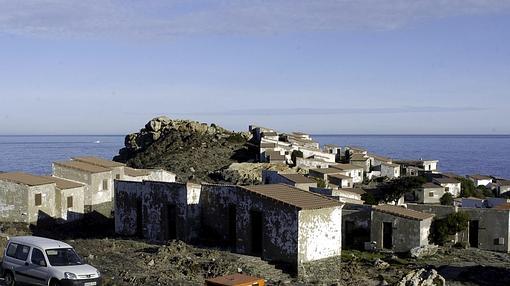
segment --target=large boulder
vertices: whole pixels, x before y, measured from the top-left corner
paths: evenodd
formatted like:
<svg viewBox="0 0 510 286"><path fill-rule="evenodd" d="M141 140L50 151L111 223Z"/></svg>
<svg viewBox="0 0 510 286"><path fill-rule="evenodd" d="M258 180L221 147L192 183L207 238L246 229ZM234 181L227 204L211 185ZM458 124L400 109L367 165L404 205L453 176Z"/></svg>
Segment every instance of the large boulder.
<svg viewBox="0 0 510 286"><path fill-rule="evenodd" d="M434 269L429 270L423 269L417 269L419 270L414 270L410 272L400 280L400 282L396 285L401 286L445 286L446 282L444 278Z"/></svg>
<svg viewBox="0 0 510 286"><path fill-rule="evenodd" d="M417 258L417 259L429 256L431 256L435 255L438 251L438 246L436 245L423 245L425 246L416 247L411 249L410 252L410 256L413 258Z"/></svg>

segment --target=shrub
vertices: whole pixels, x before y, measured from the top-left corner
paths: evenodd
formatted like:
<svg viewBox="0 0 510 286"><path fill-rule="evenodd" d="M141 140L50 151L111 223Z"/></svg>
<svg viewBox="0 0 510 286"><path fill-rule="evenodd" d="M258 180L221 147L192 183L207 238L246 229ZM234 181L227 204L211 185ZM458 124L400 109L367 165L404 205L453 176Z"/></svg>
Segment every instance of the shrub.
<svg viewBox="0 0 510 286"><path fill-rule="evenodd" d="M326 187L326 183L323 179L317 178L315 178L315 179L317 183L317 187L320 188L326 188L327 186Z"/></svg>
<svg viewBox="0 0 510 286"><path fill-rule="evenodd" d="M446 192L440 199L441 206L442 205L453 205L453 201L454 203L453 197L450 193Z"/></svg>
<svg viewBox="0 0 510 286"><path fill-rule="evenodd" d="M430 240L435 243L440 245L444 245L448 241L450 236L454 235L459 232L466 230L468 228L469 218L468 214L464 212L458 212L450 214L446 217L447 218L434 220L431 226L430 236Z"/></svg>
<svg viewBox="0 0 510 286"><path fill-rule="evenodd" d="M426 182L426 179L422 177L399 177L401 178L394 179L384 184L380 188L382 192L384 197L384 201L389 202L393 202L391 201L397 202L404 194L413 190L419 187Z"/></svg>
<svg viewBox="0 0 510 286"><path fill-rule="evenodd" d="M365 204L373 205L377 205L379 203L378 201L372 193L365 193L361 195L361 199L365 202Z"/></svg>

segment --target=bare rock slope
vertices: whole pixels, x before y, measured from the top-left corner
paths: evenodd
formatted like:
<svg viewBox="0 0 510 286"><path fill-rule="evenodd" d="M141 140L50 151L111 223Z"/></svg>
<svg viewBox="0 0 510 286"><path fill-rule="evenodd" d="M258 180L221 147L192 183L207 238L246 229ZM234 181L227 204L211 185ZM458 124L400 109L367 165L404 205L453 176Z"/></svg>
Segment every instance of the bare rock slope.
<svg viewBox="0 0 510 286"><path fill-rule="evenodd" d="M249 133L237 132L230 131L214 124L209 124L186 120L176 120L162 116L150 120L139 132L127 135L125 139L125 147L120 150L118 155L114 157L115 161L126 163L130 166L138 168L162 168L175 173L179 181L191 180L210 182L223 182L222 176L218 176L218 172L233 163L250 161L255 156L248 148Z"/></svg>

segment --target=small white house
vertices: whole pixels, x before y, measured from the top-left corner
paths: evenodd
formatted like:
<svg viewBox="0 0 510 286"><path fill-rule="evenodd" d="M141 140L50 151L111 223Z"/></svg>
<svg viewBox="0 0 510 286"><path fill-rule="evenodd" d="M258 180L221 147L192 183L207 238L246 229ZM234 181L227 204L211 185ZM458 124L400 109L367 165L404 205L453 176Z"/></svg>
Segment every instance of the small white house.
<svg viewBox="0 0 510 286"><path fill-rule="evenodd" d="M439 204L440 202L440 198L443 196L445 192L445 188L437 184L431 183L426 183L421 186L421 187L416 189L414 192L415 197L415 201L422 204Z"/></svg>
<svg viewBox="0 0 510 286"><path fill-rule="evenodd" d="M439 178L435 178L433 179L433 183L437 184L445 188L445 192L450 193L453 197L457 197L460 196L461 190L461 183L457 179L448 177L443 177Z"/></svg>
<svg viewBox="0 0 510 286"><path fill-rule="evenodd" d="M382 177L386 177L391 179L400 177L400 165L392 163L382 162L380 164L380 176Z"/></svg>
<svg viewBox="0 0 510 286"><path fill-rule="evenodd" d="M469 179L474 182L475 186L487 186L492 183L492 177L487 176L483 175L475 174L477 175L471 175L467 176L468 178Z"/></svg>
<svg viewBox="0 0 510 286"><path fill-rule="evenodd" d="M340 170L344 172L343 174L352 178L353 183L360 183L363 181L364 175L363 176L364 168L362 167L350 164L333 164L335 165L330 165L331 168L334 168Z"/></svg>

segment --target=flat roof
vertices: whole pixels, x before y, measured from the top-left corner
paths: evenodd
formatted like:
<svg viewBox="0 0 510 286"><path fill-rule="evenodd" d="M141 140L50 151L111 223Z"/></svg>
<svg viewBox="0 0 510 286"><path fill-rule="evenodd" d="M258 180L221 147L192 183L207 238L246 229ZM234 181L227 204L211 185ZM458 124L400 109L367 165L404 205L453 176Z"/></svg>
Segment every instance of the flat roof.
<svg viewBox="0 0 510 286"><path fill-rule="evenodd" d="M435 215L434 214L426 213L413 210L402 207L391 205L377 205L372 208L375 212L376 211L393 215L405 218L416 220L422 220L426 219L431 218Z"/></svg>
<svg viewBox="0 0 510 286"><path fill-rule="evenodd" d="M478 180L492 180L492 177L484 175L476 174L472 175L468 175L469 178L472 178Z"/></svg>
<svg viewBox="0 0 510 286"><path fill-rule="evenodd" d="M328 178L330 177L345 180L343 179L348 179L352 180L354 178L345 175L339 174L328 174Z"/></svg>
<svg viewBox="0 0 510 286"><path fill-rule="evenodd" d="M442 177L440 178L433 178L433 181L435 181L439 183L446 183L444 184L451 183L460 183L460 181L452 177Z"/></svg>
<svg viewBox="0 0 510 286"><path fill-rule="evenodd" d="M325 174L329 174L342 173L342 170L335 168L318 168L314 169L310 169L309 171Z"/></svg>
<svg viewBox="0 0 510 286"><path fill-rule="evenodd" d="M105 168L100 166L90 164L78 161L57 161L52 163L56 164L54 165L59 165L65 167L75 169L89 173L95 173L110 172L110 169Z"/></svg>
<svg viewBox="0 0 510 286"><path fill-rule="evenodd" d="M337 189L340 191L344 191L353 193L361 195L366 193L367 192L360 188L341 188Z"/></svg>
<svg viewBox="0 0 510 286"><path fill-rule="evenodd" d="M293 182L298 183L316 183L316 181L301 174L295 173L297 174L290 173L292 174L278 174L280 175L283 177L284 177Z"/></svg>
<svg viewBox="0 0 510 286"><path fill-rule="evenodd" d="M328 167L343 170L349 170L360 169L364 169L363 167L350 164L345 164L340 163L332 165L331 165Z"/></svg>
<svg viewBox="0 0 510 286"><path fill-rule="evenodd" d="M443 188L443 187L437 184L433 183L426 183L421 186L423 188Z"/></svg>
<svg viewBox="0 0 510 286"><path fill-rule="evenodd" d="M54 183L53 181L41 176L38 176L26 173L18 172L10 172L6 173L0 173L0 180L5 181L7 181L19 184L23 184L29 186L36 186L52 184Z"/></svg>
<svg viewBox="0 0 510 286"><path fill-rule="evenodd" d="M144 169L136 169L129 167L125 167L124 170L124 174L131 177L141 177L149 175L149 171L148 171Z"/></svg>
<svg viewBox="0 0 510 286"><path fill-rule="evenodd" d="M82 156L78 157L74 157L71 159L78 161L90 164L95 165L106 168L122 167L126 165L125 164L97 157L89 156Z"/></svg>
<svg viewBox="0 0 510 286"><path fill-rule="evenodd" d="M59 241L42 237L34 236L19 236L15 237L10 237L10 241L16 243L23 244L31 246L36 246L41 248L44 250L48 249L65 248L73 248L69 244Z"/></svg>
<svg viewBox="0 0 510 286"><path fill-rule="evenodd" d="M252 283L256 283L264 279L260 278L253 277L246 275L237 273L235 274L229 275L212 278L206 279L206 282L215 285L233 286L238 285L251 285Z"/></svg>
<svg viewBox="0 0 510 286"><path fill-rule="evenodd" d="M254 193L261 195L268 198L273 199L300 209L317 209L341 206L344 204L321 195L306 191L283 184L269 184L265 185L242 186L242 188Z"/></svg>
<svg viewBox="0 0 510 286"><path fill-rule="evenodd" d="M62 190L65 189L71 189L75 188L82 187L85 185L77 182L64 179L51 176L44 176L44 178L46 178L49 180L53 181L56 185L57 188Z"/></svg>

